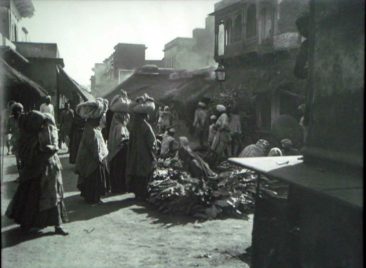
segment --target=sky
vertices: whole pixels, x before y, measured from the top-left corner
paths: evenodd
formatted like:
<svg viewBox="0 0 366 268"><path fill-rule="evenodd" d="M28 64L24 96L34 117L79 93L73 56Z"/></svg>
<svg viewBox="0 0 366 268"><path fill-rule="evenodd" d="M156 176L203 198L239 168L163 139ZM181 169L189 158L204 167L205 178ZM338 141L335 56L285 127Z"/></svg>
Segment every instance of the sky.
<svg viewBox="0 0 366 268"><path fill-rule="evenodd" d="M147 45L146 59L162 59L164 55L163 50L165 44L177 37L191 37L193 28L204 28L207 15L214 11L214 4L219 0L81 0L32 0L36 10L33 17L22 19L19 24L29 31L27 42L34 42L57 43L60 55L64 60L66 72L79 83L86 86L90 86L90 78L94 64L102 61L113 53L113 47L118 43L138 43Z"/></svg>

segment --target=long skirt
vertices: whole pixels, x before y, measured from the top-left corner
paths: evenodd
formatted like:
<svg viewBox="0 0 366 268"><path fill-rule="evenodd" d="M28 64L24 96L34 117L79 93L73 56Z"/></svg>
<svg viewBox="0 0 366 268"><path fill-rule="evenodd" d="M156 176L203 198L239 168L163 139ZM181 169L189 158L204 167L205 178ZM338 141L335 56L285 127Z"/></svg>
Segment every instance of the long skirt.
<svg viewBox="0 0 366 268"><path fill-rule="evenodd" d="M81 130L78 130L72 131L70 139L69 156L69 161L71 164L75 164L76 160L76 158L79 146L83 132L82 128Z"/></svg>
<svg viewBox="0 0 366 268"><path fill-rule="evenodd" d="M151 175L147 176L131 176L131 178L130 182L128 186L128 191L134 193L136 198L139 199L146 200L148 197L148 192L147 187L151 177Z"/></svg>
<svg viewBox="0 0 366 268"><path fill-rule="evenodd" d="M125 193L126 191L126 177L125 173L126 171L127 149L127 144L125 144L109 163L110 171L110 182L111 192L114 193Z"/></svg>
<svg viewBox="0 0 366 268"><path fill-rule="evenodd" d="M58 202L55 206L49 209L41 211L39 210L41 193L41 189L40 178L21 182L18 187L16 192L6 212L6 215L17 223L25 230L35 227L36 228L43 228L49 226L58 226L67 221L67 213L64 204L62 200Z"/></svg>
<svg viewBox="0 0 366 268"><path fill-rule="evenodd" d="M225 160L226 157L228 157L228 152L230 148L231 144L231 136L229 132L227 131L217 131L217 133L215 135L211 148L215 153L216 157L216 161L221 161Z"/></svg>
<svg viewBox="0 0 366 268"><path fill-rule="evenodd" d="M108 189L108 172L106 162L104 162L99 164L99 165L93 173L86 178L80 179L81 183L77 185L78 189L81 191L81 195L87 203L93 204L100 202L100 198L107 193Z"/></svg>

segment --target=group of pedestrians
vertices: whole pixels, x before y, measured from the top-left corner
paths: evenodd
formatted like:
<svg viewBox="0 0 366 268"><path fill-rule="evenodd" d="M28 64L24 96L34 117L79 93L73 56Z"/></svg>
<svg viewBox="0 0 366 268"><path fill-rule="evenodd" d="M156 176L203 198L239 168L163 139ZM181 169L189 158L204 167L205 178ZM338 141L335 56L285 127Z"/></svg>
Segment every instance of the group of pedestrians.
<svg viewBox="0 0 366 268"><path fill-rule="evenodd" d="M256 144L251 144L243 148L243 131L240 116L237 107L231 107L220 104L216 105L215 110L210 112L206 107L206 103L199 101L194 114L193 125L200 147L206 147L206 143L209 152L208 157L211 163L215 165L231 156L238 157L247 157L274 156L295 155L299 154L299 150L295 148L293 143L289 138L281 139L279 147L270 148L270 143L266 140L260 138Z"/></svg>
<svg viewBox="0 0 366 268"><path fill-rule="evenodd" d="M156 138L152 128L147 119L155 110L154 100L145 94L132 101L127 96L126 92L122 91L120 95L116 96L110 103L105 99L99 98L79 104L73 112L67 104L60 116L60 134L69 142L70 162L75 164L75 172L78 176L77 185L82 197L88 203L92 204L101 202L101 197L109 192L116 193L132 192L138 200L147 200L147 184L152 174L156 161ZM67 214L63 199L62 165L57 153L60 148L59 133L54 117L54 110L51 102L49 98L42 104L39 111L24 112L21 103L11 103L12 133L13 137L18 139L12 144L19 162L19 184L15 194L8 207L6 215L20 225L23 232L39 232L41 228L48 226L54 226L57 234L67 235L69 233L60 225L67 220ZM110 126L106 125L106 114L108 110L113 114ZM104 138L101 131L103 127L108 127L108 140ZM16 127L20 128L16 136Z"/></svg>
<svg viewBox="0 0 366 268"><path fill-rule="evenodd" d="M154 100L147 95L140 96L134 100L129 99L126 92L122 90L121 93L113 98L110 103L105 99L98 98L94 101L88 101L77 106L75 113L87 121L81 139L76 160L75 171L79 175L77 185L83 197L87 203L97 203L102 202L100 198L110 192L114 194L122 194L128 192L134 193L136 198L143 200L147 198L147 183L152 174L156 160L155 152L156 144L156 138L151 126L148 121L149 115L153 113L155 109L155 105ZM107 130L103 132L107 138L103 137L102 131L103 127ZM109 113L111 120L106 119L107 112Z"/></svg>
<svg viewBox="0 0 366 268"><path fill-rule="evenodd" d="M212 157L212 161L216 163L228 157L237 155L242 145L242 129L240 116L235 108L227 107L222 104L217 104L213 112L209 112L204 102L200 101L198 104L194 114L193 125L197 137L199 142L200 148L208 147Z"/></svg>
<svg viewBox="0 0 366 268"><path fill-rule="evenodd" d="M213 172L204 160L192 150L186 137L175 138L175 131L170 122L158 121L159 130L164 130L159 143L149 122L149 116L155 113L155 100L146 94L133 100L129 99L126 92L122 90L120 94L114 97L111 101L101 98L79 104L74 112L67 103L60 115L60 133L57 127L54 116L54 110L49 97L39 110L25 113L22 105L15 102L11 104L8 128L11 129L13 150L16 157L19 174L19 186L5 214L18 223L25 232L33 231L48 226L54 226L57 234L67 235L61 224L68 220L63 198L62 166L57 153L65 140L68 145L70 156L70 163L75 163L75 172L78 176L77 185L81 196L89 204L101 203L101 197L109 193L118 194L133 192L137 200L146 200L148 196L147 186L153 174L158 158L178 158L182 161L184 168L194 176L213 176ZM238 154L238 149L241 149L241 129L240 118L237 112L219 104L215 107L215 113L209 114L204 103L199 102L193 122L200 144L205 146L205 137L216 162ZM247 146L238 156L244 157L255 156L296 154L291 142L288 138L281 141L281 148L273 148L269 151L269 143L261 139L255 144ZM165 117L169 113L169 109L164 108ZM106 120L108 112L110 119ZM103 127L106 131L102 132Z"/></svg>

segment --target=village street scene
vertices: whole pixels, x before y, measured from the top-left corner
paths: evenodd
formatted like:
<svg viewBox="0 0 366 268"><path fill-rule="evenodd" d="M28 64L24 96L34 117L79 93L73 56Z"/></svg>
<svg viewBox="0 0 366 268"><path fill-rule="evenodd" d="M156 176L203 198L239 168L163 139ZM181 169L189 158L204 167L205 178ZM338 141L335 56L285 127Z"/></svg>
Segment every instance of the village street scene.
<svg viewBox="0 0 366 268"><path fill-rule="evenodd" d="M355 268L363 267L363 186L364 0L247 0L147 1L143 0L97 1L0 0L0 43L1 247L1 266L22 268L147 267Z"/></svg>

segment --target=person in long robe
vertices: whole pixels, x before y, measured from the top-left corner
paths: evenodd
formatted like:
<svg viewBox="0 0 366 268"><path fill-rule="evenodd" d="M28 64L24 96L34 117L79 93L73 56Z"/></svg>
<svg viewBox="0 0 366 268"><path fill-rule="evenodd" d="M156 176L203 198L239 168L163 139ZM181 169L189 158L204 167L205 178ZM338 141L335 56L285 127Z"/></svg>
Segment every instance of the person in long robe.
<svg viewBox="0 0 366 268"><path fill-rule="evenodd" d="M86 120L82 118L76 113L75 112L71 127L69 136L70 136L69 158L69 163L74 164L76 163L76 158L81 139L85 126Z"/></svg>
<svg viewBox="0 0 366 268"><path fill-rule="evenodd" d="M108 175L107 160L108 150L100 128L100 123L108 108L108 101L97 97L96 101L89 101L78 105L76 111L81 117L87 119L76 158L75 172L79 175L78 178L77 186L80 191L82 196L86 202L90 204L101 203L101 196L105 195L108 191Z"/></svg>
<svg viewBox="0 0 366 268"><path fill-rule="evenodd" d="M12 146L12 152L15 156L17 169L19 173L23 165L22 164L19 155L19 140L20 136L19 119L20 117L23 113L24 109L22 104L17 102L16 102L11 105L10 110L11 108L11 116L8 121L8 128L11 132L12 134L10 140L10 142Z"/></svg>
<svg viewBox="0 0 366 268"><path fill-rule="evenodd" d="M20 174L20 183L12 200L6 212L6 215L20 225L24 233L37 231L41 228L49 226L55 226L55 234L68 235L68 232L62 228L61 224L67 220L67 215L63 199L63 187L61 170L62 168L60 160L57 154L58 148L58 135L53 116L44 114L37 111L33 111L20 118L21 135L19 145L19 153L23 163L23 167Z"/></svg>
<svg viewBox="0 0 366 268"><path fill-rule="evenodd" d="M59 146L60 150L62 147L62 143L66 143L68 149L70 152L70 136L71 128L74 116L74 111L70 108L70 104L69 103L65 103L65 109L61 112L60 117L60 131Z"/></svg>
<svg viewBox="0 0 366 268"><path fill-rule="evenodd" d="M169 152L170 147L170 143L175 140L175 136L174 138L175 133L175 129L173 128L169 128L164 134L162 138L160 152L160 157L166 157Z"/></svg>
<svg viewBox="0 0 366 268"><path fill-rule="evenodd" d="M12 100L13 101L8 102L7 107L7 108L2 111L0 118L1 119L0 122L1 125L6 126L5 131L0 133L3 135L3 139L5 140L5 144L7 148L7 155L9 155L12 153L11 150L12 145L11 144L11 139L12 133L11 124L10 122L12 117L11 106L16 102ZM0 130L4 130L4 127L3 129Z"/></svg>
<svg viewBox="0 0 366 268"><path fill-rule="evenodd" d="M148 195L147 186L156 165L156 138L151 126L147 121L148 117L148 113L143 111L143 109L138 112L135 111L132 116L130 137L128 149L126 171L127 178L126 179L126 184L128 192L134 192L136 199L142 200L146 200Z"/></svg>
<svg viewBox="0 0 366 268"><path fill-rule="evenodd" d="M207 125L208 112L207 112L206 108L206 104L202 102L199 102L194 114L194 116L193 127L194 127L197 138L198 138L200 147L203 148L205 140L205 132L206 134L205 128Z"/></svg>
<svg viewBox="0 0 366 268"><path fill-rule="evenodd" d="M220 114L216 122L216 127L217 131L215 135L211 146L211 150L215 153L215 161L216 163L225 159L228 155L229 147L231 143L231 138L229 124L229 117L226 112L226 107L220 104L216 106L216 111Z"/></svg>
<svg viewBox="0 0 366 268"><path fill-rule="evenodd" d="M48 113L52 115L53 117L55 116L54 113L54 107L52 103L51 102L51 96L49 95L45 97L44 101L45 102L41 104L40 108L40 112L44 113Z"/></svg>
<svg viewBox="0 0 366 268"><path fill-rule="evenodd" d="M217 117L215 115L211 115L210 118L210 122L208 134L208 144L210 148L212 144L217 131L216 126Z"/></svg>
<svg viewBox="0 0 366 268"><path fill-rule="evenodd" d="M242 147L242 143L241 139L242 131L241 120L236 107L234 107L229 113L229 118L230 118L229 122L229 126L231 138L230 156L236 156L239 154Z"/></svg>
<svg viewBox="0 0 366 268"><path fill-rule="evenodd" d="M108 143L108 160L110 172L110 184L112 193L122 193L126 192L126 167L127 155L129 136L129 132L127 126L129 119L129 114L121 112L114 112L114 113L109 132Z"/></svg>
<svg viewBox="0 0 366 268"><path fill-rule="evenodd" d="M159 113L158 125L159 133L164 133L167 129L169 127L172 125L172 117L169 106L165 106L162 112Z"/></svg>

